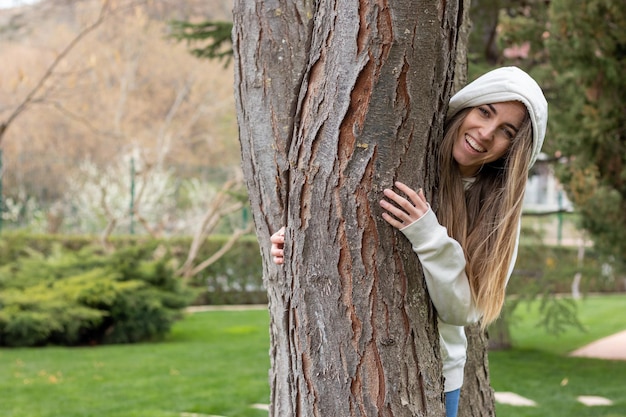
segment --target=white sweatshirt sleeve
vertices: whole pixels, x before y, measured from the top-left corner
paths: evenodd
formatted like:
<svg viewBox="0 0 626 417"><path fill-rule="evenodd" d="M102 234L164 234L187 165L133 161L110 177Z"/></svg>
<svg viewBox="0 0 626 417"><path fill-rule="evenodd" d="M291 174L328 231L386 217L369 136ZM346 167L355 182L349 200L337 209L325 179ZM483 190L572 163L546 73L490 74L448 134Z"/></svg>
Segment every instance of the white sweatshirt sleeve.
<svg viewBox="0 0 626 417"><path fill-rule="evenodd" d="M440 320L446 323L459 326L463 326L477 322L482 314L476 307L472 297L468 279L465 272L466 262L463 249L459 243L448 235L446 228L440 225L433 211L429 209L429 211L416 221L400 230L409 240L422 265L429 294Z"/></svg>
<svg viewBox="0 0 626 417"><path fill-rule="evenodd" d="M409 240L422 265L429 294L441 321L448 324L460 326L476 323L482 315L474 303L465 269L466 263L464 252L460 244L448 235L446 228L440 225L433 211L429 209L421 218L400 230ZM507 281L511 276L517 256L518 243L516 244L508 272ZM519 241L520 227L518 227L517 243Z"/></svg>

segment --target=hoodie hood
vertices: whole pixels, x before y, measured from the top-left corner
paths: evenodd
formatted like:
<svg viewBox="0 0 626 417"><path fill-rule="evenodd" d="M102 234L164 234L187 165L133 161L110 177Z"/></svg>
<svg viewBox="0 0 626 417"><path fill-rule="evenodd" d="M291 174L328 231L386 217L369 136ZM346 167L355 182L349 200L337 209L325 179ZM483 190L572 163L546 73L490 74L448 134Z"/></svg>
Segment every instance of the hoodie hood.
<svg viewBox="0 0 626 417"><path fill-rule="evenodd" d="M533 149L531 157L530 166L534 164L541 150L546 131L548 112L548 106L544 94L535 80L522 70L516 67L503 67L491 71L481 76L460 90L450 99L447 118L451 117L459 111L465 108L508 101L520 101L525 105L529 113L533 132Z"/></svg>

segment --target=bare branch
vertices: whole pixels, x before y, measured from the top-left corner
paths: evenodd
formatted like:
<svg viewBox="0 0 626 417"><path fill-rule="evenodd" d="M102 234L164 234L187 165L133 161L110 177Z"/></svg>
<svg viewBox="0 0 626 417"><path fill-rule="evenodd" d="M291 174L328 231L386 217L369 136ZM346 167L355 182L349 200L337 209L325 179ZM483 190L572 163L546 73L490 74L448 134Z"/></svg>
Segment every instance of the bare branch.
<svg viewBox="0 0 626 417"><path fill-rule="evenodd" d="M206 211L200 226L195 234L190 247L187 258L182 266L176 273L187 280L201 270L212 264L231 248L235 241L240 237L242 233L247 233L248 227L242 231L236 231L228 242L218 252L196 267L192 267L202 245L206 240L208 236L216 226L221 218L243 207L243 203L237 202L231 204L227 204L231 191L241 186L243 181L239 178L228 180L212 201ZM230 242L235 237L233 243Z"/></svg>
<svg viewBox="0 0 626 417"><path fill-rule="evenodd" d="M129 86L131 83L131 79L136 75L139 59L139 54L135 53L131 62L127 66L125 74L120 81L120 96L118 100L117 108L114 115L113 126L116 134L120 134L122 130L121 127L121 122L127 103Z"/></svg>
<svg viewBox="0 0 626 417"><path fill-rule="evenodd" d="M166 154L168 153L171 146L171 137L167 132L172 123L173 120L181 105L189 95L193 83L192 80L187 80L182 87L177 93L171 106L160 128L157 136L159 153L157 157L158 164L162 165Z"/></svg>
<svg viewBox="0 0 626 417"><path fill-rule="evenodd" d="M68 54L79 44L81 40L98 27L105 19L109 10L110 0L105 0L99 13L98 19L90 25L84 28L61 52L53 61L44 74L32 90L27 95L24 99L8 117L5 121L0 124L0 145L6 131L13 121L34 102L36 96L44 86L47 81L52 75L55 69Z"/></svg>
<svg viewBox="0 0 626 417"><path fill-rule="evenodd" d="M137 209L134 209L133 212L137 219L148 233L152 237L156 239L161 237L164 226L164 222L162 221L158 223L156 227L152 227L146 218L141 215Z"/></svg>
<svg viewBox="0 0 626 417"><path fill-rule="evenodd" d="M83 125L95 134L99 136L107 137L112 138L121 138L122 135L102 130L93 125L89 119L73 112L65 107L60 103L56 101L49 101L45 100L44 102L51 105L55 109L66 117L79 123Z"/></svg>
<svg viewBox="0 0 626 417"><path fill-rule="evenodd" d="M184 277L187 281L191 276L193 276L197 274L211 265L221 258L224 254L228 252L237 241L241 237L253 231L254 225L251 221L244 229L239 229L234 232L226 243L216 252L209 258L201 263L191 270L189 274Z"/></svg>
<svg viewBox="0 0 626 417"><path fill-rule="evenodd" d="M161 222L157 228L153 228L149 223L145 217L141 215L140 209L144 194L147 187L149 176L154 170L154 164L150 163L145 163L145 166L141 170L139 178L141 179L139 188L133 200L133 210L132 214L135 215L144 228L152 237L157 238L159 237L163 229L163 225ZM134 176L138 176L136 172Z"/></svg>

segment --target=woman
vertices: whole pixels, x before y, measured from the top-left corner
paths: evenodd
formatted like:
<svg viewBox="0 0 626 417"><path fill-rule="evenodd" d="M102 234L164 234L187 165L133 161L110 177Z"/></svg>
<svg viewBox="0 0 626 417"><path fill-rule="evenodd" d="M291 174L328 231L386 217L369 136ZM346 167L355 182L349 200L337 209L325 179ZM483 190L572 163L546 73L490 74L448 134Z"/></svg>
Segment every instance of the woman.
<svg viewBox="0 0 626 417"><path fill-rule="evenodd" d="M498 317L504 301L505 289L516 259L523 198L529 170L538 156L544 139L547 120L547 103L540 87L528 74L515 67L505 67L488 72L463 88L451 98L439 158L439 190L435 214L426 200L422 190L416 192L399 181L394 186L407 197L385 188L381 206L385 211L382 216L390 225L400 230L409 240L423 267L429 294L437 313L442 355L447 417L456 417L466 358L467 343L463 326L481 321L483 329ZM283 264L284 229L271 236L271 253L276 264Z"/></svg>

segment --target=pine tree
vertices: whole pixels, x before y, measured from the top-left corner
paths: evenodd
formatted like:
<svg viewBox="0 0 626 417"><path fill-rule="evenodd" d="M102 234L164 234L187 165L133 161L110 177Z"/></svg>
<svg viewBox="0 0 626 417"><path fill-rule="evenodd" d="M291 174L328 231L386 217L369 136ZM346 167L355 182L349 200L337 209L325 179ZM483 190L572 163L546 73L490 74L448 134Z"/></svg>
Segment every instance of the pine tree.
<svg viewBox="0 0 626 417"><path fill-rule="evenodd" d="M194 47L190 51L193 55L199 58L204 58L225 60L228 65L233 54L231 34L233 25L232 22L208 21L200 23L193 23L185 21L171 21L170 28L172 32L170 36L174 39L180 41L186 41L188 45L193 44L200 44L201 46Z"/></svg>

